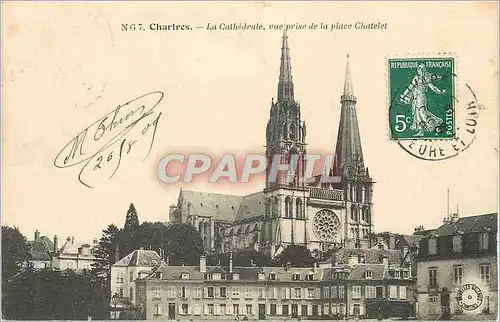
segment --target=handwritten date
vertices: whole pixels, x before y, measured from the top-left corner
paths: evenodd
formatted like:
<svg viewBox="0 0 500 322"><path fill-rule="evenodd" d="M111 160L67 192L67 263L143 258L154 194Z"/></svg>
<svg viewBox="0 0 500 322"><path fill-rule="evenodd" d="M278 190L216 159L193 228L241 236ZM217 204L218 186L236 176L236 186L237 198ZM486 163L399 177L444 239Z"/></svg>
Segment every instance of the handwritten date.
<svg viewBox="0 0 500 322"><path fill-rule="evenodd" d="M149 156L156 136L159 121L162 113L154 110L164 97L164 93L160 91L154 91L138 97L124 104L118 106L83 130L70 140L55 157L54 165L59 168L66 168L81 165L78 177L79 182L89 188L94 188L93 183L99 180L102 176L107 175L109 179L113 177L120 167L125 156L130 154L143 152L143 161Z"/></svg>

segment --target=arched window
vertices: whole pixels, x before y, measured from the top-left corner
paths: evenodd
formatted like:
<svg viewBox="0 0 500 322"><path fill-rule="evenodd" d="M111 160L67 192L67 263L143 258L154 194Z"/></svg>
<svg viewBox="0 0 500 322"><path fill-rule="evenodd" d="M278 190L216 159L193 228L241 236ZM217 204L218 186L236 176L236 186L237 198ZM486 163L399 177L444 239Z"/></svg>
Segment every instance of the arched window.
<svg viewBox="0 0 500 322"><path fill-rule="evenodd" d="M352 205L351 208L351 219L355 221L359 220L358 219L356 206L354 205Z"/></svg>
<svg viewBox="0 0 500 322"><path fill-rule="evenodd" d="M299 197L296 201L296 217L299 219L303 219L304 217L302 203L302 201Z"/></svg>
<svg viewBox="0 0 500 322"><path fill-rule="evenodd" d="M285 200L285 217L288 218L293 218L293 208L292 199L289 197L288 196Z"/></svg>
<svg viewBox="0 0 500 322"><path fill-rule="evenodd" d="M297 130L295 124L291 124L291 129L290 133L291 139L295 139L297 136Z"/></svg>
<svg viewBox="0 0 500 322"><path fill-rule="evenodd" d="M356 187L356 201L359 202L363 202L362 198L363 196L363 185L359 184Z"/></svg>
<svg viewBox="0 0 500 322"><path fill-rule="evenodd" d="M272 213L272 217L278 217L278 200L275 196L272 201L271 210Z"/></svg>
<svg viewBox="0 0 500 322"><path fill-rule="evenodd" d="M362 215L362 219L366 222L370 222L370 219L369 208L370 207L366 206L364 208L363 206Z"/></svg>
<svg viewBox="0 0 500 322"><path fill-rule="evenodd" d="M365 195L365 202L367 203L371 203L370 186L368 183L366 186L365 184L365 191L364 189Z"/></svg>

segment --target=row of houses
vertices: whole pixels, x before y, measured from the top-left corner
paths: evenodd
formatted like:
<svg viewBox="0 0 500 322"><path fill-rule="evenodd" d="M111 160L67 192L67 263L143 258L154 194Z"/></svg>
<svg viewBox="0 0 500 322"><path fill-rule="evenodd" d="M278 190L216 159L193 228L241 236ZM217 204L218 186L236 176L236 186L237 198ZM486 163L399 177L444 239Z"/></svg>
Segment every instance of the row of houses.
<svg viewBox="0 0 500 322"><path fill-rule="evenodd" d="M346 248L338 250L332 257L309 268L283 267L233 267L231 259L226 265L208 266L203 255L198 266L170 266L155 251L138 249L113 265L111 271L111 288L113 296L111 300L112 318L118 318L121 312L134 311L134 317L145 319L233 319L244 316L251 319L303 317L326 318L364 317L368 318L403 317L416 316L421 319L434 319L442 317L472 314L487 318L497 313L497 213L460 218L456 215L445 219L443 225L433 230L416 229L414 235L380 234L374 248ZM465 285L475 285L481 292L479 305L468 305L471 289L464 290ZM477 294L473 301L477 304L479 300Z"/></svg>
<svg viewBox="0 0 500 322"><path fill-rule="evenodd" d="M120 312L133 307L141 318L150 319L190 319L194 318L215 319L233 319L238 316L245 316L252 319L264 319L270 316L275 318L320 316L327 317L363 316L375 318L381 316L397 316L406 317L414 315L415 304L414 279L408 265L401 265L403 257L400 251L377 248L370 249L345 249L338 252L332 262L318 264L310 268L282 267L233 267L231 259L226 266L207 266L205 257L201 257L199 266L168 266L155 251L139 249L113 265L111 274L112 304L113 318L117 318Z"/></svg>

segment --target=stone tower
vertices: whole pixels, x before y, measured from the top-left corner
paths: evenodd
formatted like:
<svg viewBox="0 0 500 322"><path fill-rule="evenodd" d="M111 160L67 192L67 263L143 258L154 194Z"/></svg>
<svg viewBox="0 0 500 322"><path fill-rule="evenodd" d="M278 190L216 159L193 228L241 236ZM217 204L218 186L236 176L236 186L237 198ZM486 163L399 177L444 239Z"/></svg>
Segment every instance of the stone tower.
<svg viewBox="0 0 500 322"><path fill-rule="evenodd" d="M266 130L266 155L268 162L265 195L265 221L261 244L267 250L273 253L279 245L284 246L291 244L306 244L307 238L305 207L305 202L308 195L302 179L304 171L304 156L306 152L306 124L301 118L300 104L295 100L293 78L292 80L290 53L286 30L284 30L282 38L281 55L277 97L276 101L272 100L269 119ZM292 174L282 171L272 173L271 163L279 158L281 164L290 164L294 170Z"/></svg>
<svg viewBox="0 0 500 322"><path fill-rule="evenodd" d="M342 178L340 183L334 185L332 188L341 189L344 191L347 217L345 221L345 244L350 247L371 247L371 236L373 224L372 207L373 209L372 196L374 183L364 162L356 109L357 98L354 93L348 55L346 65L344 88L341 98L341 115L339 124L333 169L333 174Z"/></svg>

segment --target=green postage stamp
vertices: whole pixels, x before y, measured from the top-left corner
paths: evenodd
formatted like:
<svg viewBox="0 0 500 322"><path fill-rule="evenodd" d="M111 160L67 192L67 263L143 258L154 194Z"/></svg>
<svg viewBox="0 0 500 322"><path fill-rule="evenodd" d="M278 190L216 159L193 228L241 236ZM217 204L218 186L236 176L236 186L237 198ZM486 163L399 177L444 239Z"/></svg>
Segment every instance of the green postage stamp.
<svg viewBox="0 0 500 322"><path fill-rule="evenodd" d="M454 59L449 57L441 58L401 58L388 60L389 101L389 116L390 138L394 140L439 139L453 139L455 135L455 108Z"/></svg>

